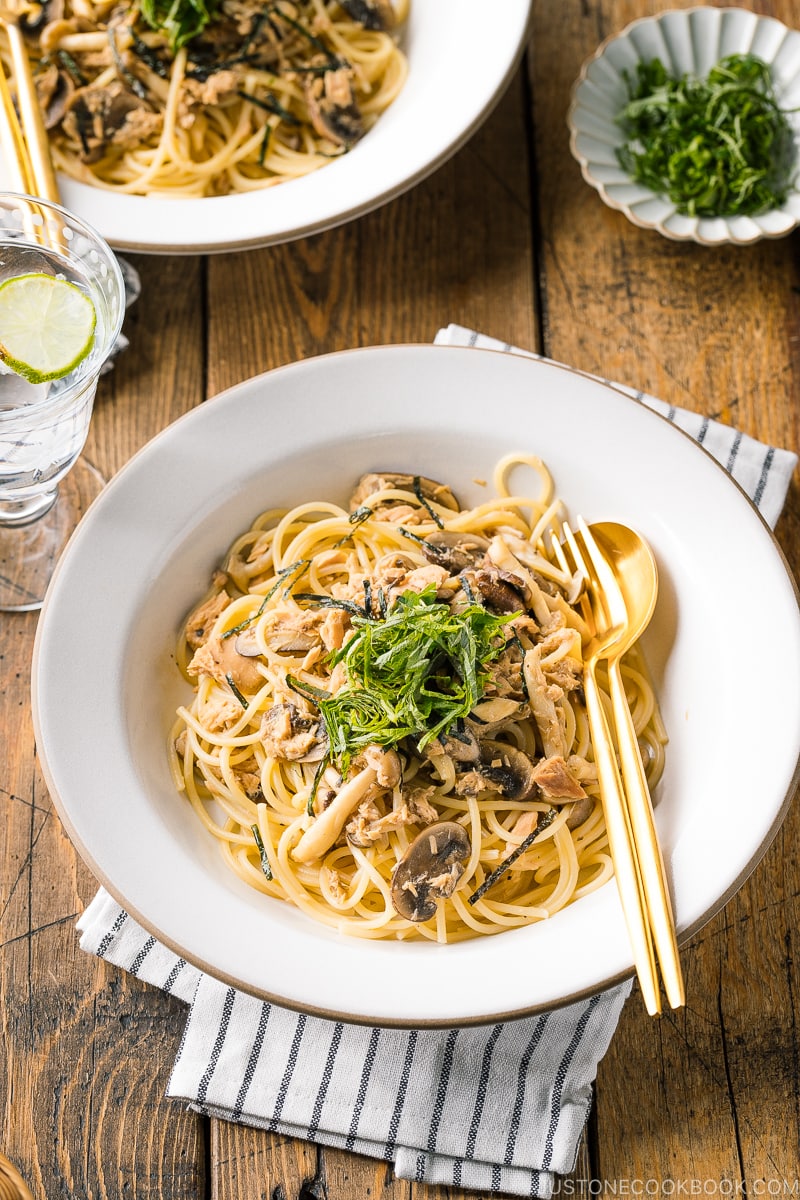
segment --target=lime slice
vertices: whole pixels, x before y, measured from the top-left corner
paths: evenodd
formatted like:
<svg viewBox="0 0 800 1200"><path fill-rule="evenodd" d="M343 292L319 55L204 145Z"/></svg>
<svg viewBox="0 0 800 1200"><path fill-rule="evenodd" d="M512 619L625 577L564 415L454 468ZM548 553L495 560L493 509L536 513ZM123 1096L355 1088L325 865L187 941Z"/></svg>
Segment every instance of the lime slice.
<svg viewBox="0 0 800 1200"><path fill-rule="evenodd" d="M40 383L60 378L72 371L88 354L92 345L96 321L96 312L92 300L76 286L64 279L41 273L16 276L0 284L0 360L11 370L32 383Z"/></svg>

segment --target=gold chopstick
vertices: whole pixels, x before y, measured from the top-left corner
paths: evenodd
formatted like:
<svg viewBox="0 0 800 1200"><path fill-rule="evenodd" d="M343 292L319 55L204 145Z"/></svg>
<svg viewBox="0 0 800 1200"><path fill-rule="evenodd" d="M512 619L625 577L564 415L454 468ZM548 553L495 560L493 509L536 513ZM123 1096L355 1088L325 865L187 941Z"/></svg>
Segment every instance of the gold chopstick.
<svg viewBox="0 0 800 1200"><path fill-rule="evenodd" d="M6 31L15 79L19 117L17 128L20 132L19 138L13 133L9 134L7 150L12 152L12 162L23 164L23 177L29 186L23 189L30 194L58 203L60 196L50 153L48 138L36 91L35 83L17 14L2 5L0 9L0 24ZM3 86L3 108L7 115L4 124L9 123L13 105L6 106L5 96L8 86L4 76Z"/></svg>
<svg viewBox="0 0 800 1200"><path fill-rule="evenodd" d="M12 189L29 195L35 191L35 185L31 172L31 164L5 72L0 67L0 143L7 163Z"/></svg>

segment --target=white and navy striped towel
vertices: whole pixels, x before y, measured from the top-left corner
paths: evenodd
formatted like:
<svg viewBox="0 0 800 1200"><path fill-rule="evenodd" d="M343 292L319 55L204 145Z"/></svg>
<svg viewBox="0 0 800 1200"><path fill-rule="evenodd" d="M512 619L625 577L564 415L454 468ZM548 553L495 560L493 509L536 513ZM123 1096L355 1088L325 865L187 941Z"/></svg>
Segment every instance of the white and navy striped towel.
<svg viewBox="0 0 800 1200"><path fill-rule="evenodd" d="M79 921L82 947L185 1001L191 1008L167 1093L203 1113L389 1160L401 1178L489 1192L550 1197L557 1176L572 1170L588 1112L597 1065L608 1046L630 986L628 982L585 1001L539 1016L480 1027L445 1030L403 1030L357 1026L296 1013L244 994L204 974L165 948L133 921L102 889ZM797 456L765 446L735 431L632 392L690 432L734 474L772 525L778 518ZM453 325L437 334L437 342L513 350L502 343Z"/></svg>
<svg viewBox="0 0 800 1200"><path fill-rule="evenodd" d="M767 523L774 527L782 510L790 480L798 461L796 453L764 444L722 423L666 403L628 385L613 383L614 387L640 401L669 420L700 443L728 472L753 501ZM534 358L542 357L496 339L457 325L452 324L437 333L435 344L462 345L512 352Z"/></svg>

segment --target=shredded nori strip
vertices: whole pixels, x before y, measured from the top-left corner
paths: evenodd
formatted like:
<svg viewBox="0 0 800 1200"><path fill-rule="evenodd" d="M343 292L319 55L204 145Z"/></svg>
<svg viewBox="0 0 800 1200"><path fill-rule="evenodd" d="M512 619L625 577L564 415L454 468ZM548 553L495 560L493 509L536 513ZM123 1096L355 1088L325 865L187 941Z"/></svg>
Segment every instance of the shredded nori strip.
<svg viewBox="0 0 800 1200"><path fill-rule="evenodd" d="M302 567L308 566L310 560L298 560L277 572L276 580L264 596L257 612L222 634L223 641L247 628L262 615L268 602L284 582L288 576L294 573Z"/></svg>
<svg viewBox="0 0 800 1200"><path fill-rule="evenodd" d="M403 526L398 526L398 533L421 546L427 545L426 539L414 533Z"/></svg>
<svg viewBox="0 0 800 1200"><path fill-rule="evenodd" d="M367 506L361 506L348 516L349 523L355 528L362 524L373 515L373 510ZM348 533L333 544L333 548L337 548L349 541L352 537L352 533Z"/></svg>
<svg viewBox="0 0 800 1200"><path fill-rule="evenodd" d="M87 86L88 80L81 70L77 62L69 52L63 49L59 49L56 53L56 56L76 84L80 87Z"/></svg>
<svg viewBox="0 0 800 1200"><path fill-rule="evenodd" d="M119 76L139 99L147 102L148 96L147 89L141 81L127 69L120 53L116 37L117 25L109 25L107 32L107 36L115 68Z"/></svg>
<svg viewBox="0 0 800 1200"><path fill-rule="evenodd" d="M253 824L250 828L259 851L261 868L266 879L271 881L273 878L273 874L259 828L257 824Z"/></svg>
<svg viewBox="0 0 800 1200"><path fill-rule="evenodd" d="M336 57L324 43L303 25L281 9L277 3L271 3L266 10L266 15L271 10L277 13L280 18L309 41L312 46L321 53L325 54L329 61L338 65L338 61Z"/></svg>
<svg viewBox="0 0 800 1200"><path fill-rule="evenodd" d="M225 676L226 681L237 699L245 710L248 706L248 702L247 700L237 686L230 672L227 672Z"/></svg>
<svg viewBox="0 0 800 1200"><path fill-rule="evenodd" d="M373 615L372 597L372 585L369 578L365 578L363 582L364 598L364 603L363 610L365 616L370 617Z"/></svg>
<svg viewBox="0 0 800 1200"><path fill-rule="evenodd" d="M475 604L484 604L482 597L476 596L465 574L461 572L458 577L460 579L462 587L469 601Z"/></svg>
<svg viewBox="0 0 800 1200"><path fill-rule="evenodd" d="M170 67L161 56L134 34L132 34L133 41L132 48L135 55L155 74L164 79L170 78Z"/></svg>
<svg viewBox="0 0 800 1200"><path fill-rule="evenodd" d="M440 529L444 529L444 524L422 493L420 476L414 476L413 483L414 494L421 504L429 514L434 522Z"/></svg>
<svg viewBox="0 0 800 1200"><path fill-rule="evenodd" d="M332 608L341 609L354 616L363 617L365 611L363 607L352 601L332 597L324 594L308 593L295 593L294 600L307 602L318 608Z"/></svg>
<svg viewBox="0 0 800 1200"><path fill-rule="evenodd" d="M348 518L349 523L355 526L360 524L370 516L373 514L373 509L366 505L361 505L351 513Z"/></svg>
<svg viewBox="0 0 800 1200"><path fill-rule="evenodd" d="M282 105L272 93L268 93L265 98L260 98L239 89L236 93L243 99L277 116L288 124L297 125L301 123L299 119Z"/></svg>
<svg viewBox="0 0 800 1200"><path fill-rule="evenodd" d="M270 125L266 124L264 128L264 132L259 150L258 161L259 166L263 167L268 149L272 130Z"/></svg>
<svg viewBox="0 0 800 1200"><path fill-rule="evenodd" d="M552 808L548 812L541 814L536 828L501 862L499 866L488 875L480 886L466 899L471 906L483 897L487 891L497 883L518 858L526 852L538 837L554 820L558 813L558 809Z"/></svg>

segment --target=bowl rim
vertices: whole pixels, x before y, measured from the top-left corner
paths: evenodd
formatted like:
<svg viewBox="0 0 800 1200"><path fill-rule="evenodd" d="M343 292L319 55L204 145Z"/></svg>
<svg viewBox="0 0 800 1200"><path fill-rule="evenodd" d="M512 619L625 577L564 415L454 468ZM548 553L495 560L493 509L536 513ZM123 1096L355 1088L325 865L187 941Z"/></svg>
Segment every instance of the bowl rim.
<svg viewBox="0 0 800 1200"><path fill-rule="evenodd" d="M777 26L792 35L800 32L776 17L757 13L743 6L729 5L693 5L686 8L669 9L635 18L620 30L605 37L591 54L585 58L570 90L570 100L566 120L569 133L570 151L580 167L583 179L597 192L608 207L623 214L633 224L639 228L660 233L664 237L675 242L692 242L710 248L727 245L752 245L763 240L776 240L790 235L800 224L800 215L786 214L784 209L773 209L768 212L780 212L789 218L790 224L778 230L760 229L746 235L733 232L729 218L686 218L694 223L683 233L665 227L664 219L646 220L637 213L630 202L621 201L609 194L605 184L593 174L591 161L576 145L581 132L574 124L575 113L581 107L580 94L591 66L605 55L609 46L629 37L632 31L644 25L659 25L663 20L679 15L689 19L693 13L712 11L723 15L729 13L742 13L753 18L754 24L767 23ZM724 222L728 235L723 237L710 237L703 234L704 223ZM800 133L798 133L798 170L793 191L800 196ZM631 185L639 187L643 197L659 198L659 194L631 180Z"/></svg>
<svg viewBox="0 0 800 1200"><path fill-rule="evenodd" d="M160 195L140 196L117 193L58 174L63 204L95 226L116 250L146 254L211 254L241 251L283 244L339 227L379 208L413 188L436 171L472 138L502 99L518 67L526 48L533 17L533 0L509 0L488 72L480 88L469 91L470 105L462 118L409 157L408 168L396 154L391 158L386 183L375 190L373 184L376 152L379 167L386 168L385 159L368 139L380 126L380 121L350 154L316 171L273 187L224 196L182 198ZM269 196L281 193L287 184L299 189L270 207ZM477 32L474 37L475 58L487 47ZM416 0L422 24L429 0ZM335 185L326 173L338 167L340 172ZM414 22L413 4L408 22ZM201 210L185 207L200 204ZM202 213L187 220L187 214Z"/></svg>
<svg viewBox="0 0 800 1200"><path fill-rule="evenodd" d="M47 741L43 728L41 692L42 646L48 632L49 613L59 582L70 560L66 553L57 564L53 585L48 592L36 632L32 672L32 713L41 769L58 814L79 853L100 882L127 912L159 941L203 971L239 989L284 1007L350 1023L402 1028L417 1027L443 1028L458 1025L478 1025L536 1014L585 998L633 976L632 965L563 995L556 1000L474 1014L411 1019L383 1014L356 1013L300 1002L267 988L256 987L207 961L158 927L158 922L131 902L99 863L73 822L69 805L61 795L48 758ZM719 471L757 517L762 533L766 533L790 584L800 621L800 592L773 531L767 525L740 484L729 475L708 450L679 427L632 395L583 371L550 360L528 359L528 363L537 364L585 379L597 389L615 394L624 404L646 410L648 417L670 428ZM800 777L800 743L798 739L792 778L756 848L750 848L748 861L722 893L678 933L681 944L688 940L726 904L757 866L779 830ZM306 368L308 364L324 364L333 359L380 354L386 351L458 356L459 360L472 348L410 343L338 351L300 362L286 364L229 388L216 398L227 397L226 404L236 403L236 394L258 385L261 380ZM137 463L151 454L153 445L175 435L176 428L197 420L205 405L183 414L137 451L120 470L88 512L99 513L106 502L103 498L124 488ZM494 349L480 349L482 356L522 359ZM474 941L483 944L504 939L485 938Z"/></svg>

